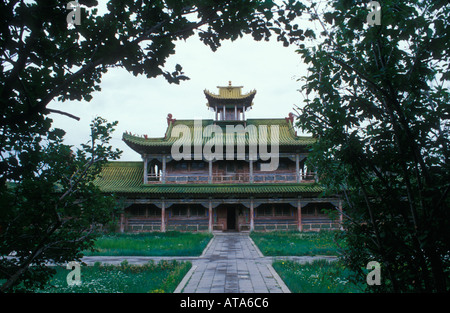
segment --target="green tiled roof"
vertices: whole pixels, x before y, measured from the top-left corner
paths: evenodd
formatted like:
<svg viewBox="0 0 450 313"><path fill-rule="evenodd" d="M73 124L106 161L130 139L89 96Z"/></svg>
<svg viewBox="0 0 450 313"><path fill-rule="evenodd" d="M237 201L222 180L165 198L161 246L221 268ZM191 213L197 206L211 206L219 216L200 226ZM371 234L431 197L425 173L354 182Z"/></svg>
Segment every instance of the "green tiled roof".
<svg viewBox="0 0 450 313"><path fill-rule="evenodd" d="M100 187L102 191L109 192L125 192L134 190L138 190L143 184L143 162L131 162L113 161L115 162L110 162L103 168L101 173L99 177L93 182Z"/></svg>
<svg viewBox="0 0 450 313"><path fill-rule="evenodd" d="M195 120L177 120L169 124L164 137L156 138L147 138L143 136L138 136L126 133L123 134L123 139L127 145L139 153L156 152L160 149L169 149L175 142L182 143L179 139L183 136L182 131L188 131L189 135L187 144L204 146L207 143L213 145L220 142L224 145L228 142L233 142L240 145L258 144L261 133L261 126L267 126L267 144L270 145L272 136L271 131L273 126L277 126L279 131L279 146L292 147L304 147L314 143L315 139L310 136L296 136L295 131L291 123L285 119L248 119L246 122L245 130L252 129L257 129L255 137L246 132L240 134L235 132L227 134L226 130L228 125L243 123L242 121L227 121L201 120L202 129L195 131ZM212 129L210 136L205 136L205 127L211 125L215 123L222 128L222 138L218 137ZM171 135L174 129L178 130L181 132Z"/></svg>
<svg viewBox="0 0 450 313"><path fill-rule="evenodd" d="M108 193L131 194L143 194L157 197L181 195L180 196L225 194L244 195L273 194L319 193L323 190L315 184L307 183L280 183L268 184L264 183L244 184L147 184L143 185L143 166L142 162L110 162L103 170L100 176L95 182L101 190Z"/></svg>
<svg viewBox="0 0 450 313"><path fill-rule="evenodd" d="M241 87L219 87L219 94L214 94L205 89L204 93L208 101L207 106L211 107L231 104L232 105L245 106L247 107L253 105L252 101L257 91L254 90L246 94L241 94Z"/></svg>

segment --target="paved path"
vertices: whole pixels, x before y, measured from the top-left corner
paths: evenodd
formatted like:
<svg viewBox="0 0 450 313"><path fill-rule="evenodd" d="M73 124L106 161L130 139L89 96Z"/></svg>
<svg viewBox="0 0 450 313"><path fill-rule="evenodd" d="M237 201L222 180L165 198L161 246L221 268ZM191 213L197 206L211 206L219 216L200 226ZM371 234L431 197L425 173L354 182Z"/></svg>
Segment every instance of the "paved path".
<svg viewBox="0 0 450 313"><path fill-rule="evenodd" d="M214 237L202 256L196 260L194 260L192 269L180 284L175 292L196 293L248 293L289 292L289 290L281 279L272 267L271 261L263 257L248 235L240 233L217 233Z"/></svg>
<svg viewBox="0 0 450 313"><path fill-rule="evenodd" d="M314 259L322 258L332 260L332 257L264 257L250 238L248 233L214 233L214 237L210 242L200 257L140 257L136 256L114 257L85 257L81 260L89 265L98 262L112 264L119 264L126 259L129 264L143 264L152 260L156 262L163 260L183 260L192 262L192 267L174 292L197 293L285 293L290 291L275 271L271 265L274 259L285 259L294 260L301 263L308 262Z"/></svg>

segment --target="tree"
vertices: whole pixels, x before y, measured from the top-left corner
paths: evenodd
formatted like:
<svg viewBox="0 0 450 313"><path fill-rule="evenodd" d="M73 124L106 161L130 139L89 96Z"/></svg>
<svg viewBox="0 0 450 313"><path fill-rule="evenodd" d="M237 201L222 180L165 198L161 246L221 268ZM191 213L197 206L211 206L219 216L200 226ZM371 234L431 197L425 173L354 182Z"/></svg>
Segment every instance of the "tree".
<svg viewBox="0 0 450 313"><path fill-rule="evenodd" d="M0 281L5 280L0 288L1 292L27 290L42 286L55 271L46 266L46 262L62 263L80 260L83 250L91 248L99 225L105 224L110 218L112 212L110 208L115 207L115 197L103 194L94 183L104 164L110 159L117 159L122 151L112 149L108 144L113 130L117 122L109 123L98 117L91 124L91 140L75 151L73 147L63 144L64 131L60 129L53 129L45 136L37 135L29 140L30 144L17 153L19 161L27 169L19 181L9 183L7 189L2 191L0 218L0 256ZM40 139L37 145L36 138ZM40 140L45 140L44 144Z"/></svg>
<svg viewBox="0 0 450 313"><path fill-rule="evenodd" d="M79 0L80 25L69 25L67 20L72 11L66 2L54 0L38 1L23 1L11 0L0 2L0 16L3 21L0 31L0 42L2 53L0 57L1 70L0 83L0 153L4 157L0 161L0 184L4 185L8 179L17 179L21 170L13 158L5 157L11 146L20 146L22 137L48 131L51 123L47 116L51 112L75 117L69 113L47 108L51 100L91 100L93 91L100 90L101 77L111 67L122 67L134 75L145 75L149 78L164 76L169 83L178 83L189 78L182 72L182 65L176 65L174 72L163 69L166 59L175 52L175 41L185 40L197 32L201 40L215 51L223 40L232 40L251 33L255 40L268 40L273 31L277 33L277 39L288 45L301 37L303 32L293 21L302 11L304 7L301 3L291 0L280 6L270 1L232 0L224 1L204 0L110 1L107 5L107 13L99 15L96 7L98 3L94 0Z"/></svg>
<svg viewBox="0 0 450 313"><path fill-rule="evenodd" d="M249 33L256 40L268 40L274 30L278 35L277 39L287 46L302 35L302 30L291 24L304 7L300 2L290 0L283 5L276 5L273 1L231 0L224 1L206 0L168 0L140 1L134 0L108 1L106 14L98 15L96 0L80 0L77 14L81 14L79 25L69 25L67 19L74 13L67 2L54 0L38 1L25 1L12 0L0 2L0 16L3 22L0 28L1 61L0 92L0 153L4 153L8 147L20 141L20 134L40 132L51 124L43 119L50 113L60 113L76 118L69 113L46 108L52 99L63 100L91 100L93 91L100 90L101 77L111 67L122 67L134 75L145 75L149 78L164 76L169 83L178 83L189 78L182 73L182 66L178 64L172 72L164 69L165 60L175 52L175 41L185 40L197 32L200 39L213 50L218 49L222 40L233 40ZM18 169L8 159L0 162L0 177L3 182L13 178Z"/></svg>
<svg viewBox="0 0 450 313"><path fill-rule="evenodd" d="M108 2L106 14L98 14L96 0L64 1L49 0L37 1L8 0L0 2L0 16L3 22L0 28L0 115L0 191L1 219L0 232L1 248L0 279L7 279L0 290L11 291L28 289L44 283L51 273L42 265L48 260L58 262L78 259L82 250L92 246L93 224L105 222L109 211L104 209L112 207L111 198L102 196L92 183L107 158L117 158L119 153L109 148L107 140L116 123L108 124L100 118L93 121L91 143L76 151L62 143L63 131L51 129L50 113L62 114L79 119L68 112L53 110L46 106L53 100L91 100L93 92L99 90L102 76L110 67L122 67L134 75L146 75L149 79L162 75L171 84L188 79L178 64L171 72L164 68L166 59L175 52L175 41L187 39L196 32L203 42L214 50L220 47L221 41L237 39L245 34L251 34L255 40L267 40L274 32L285 47L302 37L303 32L293 21L305 8L299 1L291 0L277 6L273 1L231 0L224 1L206 0L125 0ZM13 250L16 258L6 258ZM76 23L68 24L74 14Z"/></svg>
<svg viewBox="0 0 450 313"><path fill-rule="evenodd" d="M318 169L322 184L327 192L340 194L345 201L345 230L342 234L346 241L343 258L346 264L359 274L356 279L365 282L366 264L370 261L381 262L382 285L369 288L375 291L388 291L441 292L450 290L450 221L449 202L450 172L449 153L450 113L448 84L450 77L450 6L448 1L424 0L381 0L381 24L369 26L366 19L370 11L365 1L353 1L335 0L319 14L319 7L313 3L311 7L311 18L322 26L322 33L309 35L321 43L310 47L302 45L298 52L309 66L308 74L304 79L305 105L300 110L298 126L316 135L318 139L310 159Z"/></svg>

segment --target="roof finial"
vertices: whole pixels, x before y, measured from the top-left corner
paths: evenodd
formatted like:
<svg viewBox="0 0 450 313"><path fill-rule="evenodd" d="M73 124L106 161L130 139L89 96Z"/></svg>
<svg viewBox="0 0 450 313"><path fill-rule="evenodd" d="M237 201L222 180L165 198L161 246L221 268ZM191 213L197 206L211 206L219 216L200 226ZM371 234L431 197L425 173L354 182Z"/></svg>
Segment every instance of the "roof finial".
<svg viewBox="0 0 450 313"><path fill-rule="evenodd" d="M291 123L292 125L294 120L294 115L291 111L288 116L289 117L285 117L285 119L286 121Z"/></svg>
<svg viewBox="0 0 450 313"><path fill-rule="evenodd" d="M233 86L232 85L232 82L230 80L229 82L229 87Z"/></svg>
<svg viewBox="0 0 450 313"><path fill-rule="evenodd" d="M170 124L171 123L176 121L176 119L172 118L173 116L170 112L167 117L167 122L169 126Z"/></svg>

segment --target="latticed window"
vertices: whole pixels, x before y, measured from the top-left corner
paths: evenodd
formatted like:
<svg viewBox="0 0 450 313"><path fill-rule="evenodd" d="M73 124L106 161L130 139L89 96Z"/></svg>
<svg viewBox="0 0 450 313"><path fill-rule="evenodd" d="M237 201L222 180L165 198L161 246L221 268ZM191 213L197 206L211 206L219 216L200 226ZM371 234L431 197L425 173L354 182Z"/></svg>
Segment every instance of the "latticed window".
<svg viewBox="0 0 450 313"><path fill-rule="evenodd" d="M187 170L188 168L188 163L186 162L179 162L175 163L175 169L180 170Z"/></svg>
<svg viewBox="0 0 450 313"><path fill-rule="evenodd" d="M302 208L302 214L305 215L317 215L315 214L316 210L315 206L311 204L310 204L306 205L306 206Z"/></svg>
<svg viewBox="0 0 450 313"><path fill-rule="evenodd" d="M173 207L172 210L172 216L187 216L187 207L176 206L178 207Z"/></svg>
<svg viewBox="0 0 450 313"><path fill-rule="evenodd" d="M130 216L133 217L160 217L161 215L161 209L157 208L156 206L150 205L134 205L127 209L127 210Z"/></svg>
<svg viewBox="0 0 450 313"><path fill-rule="evenodd" d="M161 209L158 208L153 206L151 206L147 208L147 216L150 217L157 217L161 216Z"/></svg>
<svg viewBox="0 0 450 313"><path fill-rule="evenodd" d="M193 170L197 170L204 169L205 167L205 163L203 162L194 162L190 164L190 169Z"/></svg>
<svg viewBox="0 0 450 313"><path fill-rule="evenodd" d="M259 206L261 207L256 208L256 215L259 216L272 216L273 214L273 206L263 205Z"/></svg>
<svg viewBox="0 0 450 313"><path fill-rule="evenodd" d="M206 214L206 209L203 207L198 206L194 207L191 207L190 210L190 216L205 216Z"/></svg>
<svg viewBox="0 0 450 313"><path fill-rule="evenodd" d="M130 216L135 217L145 217L146 215L146 210L145 206L139 205L132 205L128 210Z"/></svg>
<svg viewBox="0 0 450 313"><path fill-rule="evenodd" d="M236 170L236 164L234 163L226 163L226 171L229 172L235 172Z"/></svg>
<svg viewBox="0 0 450 313"><path fill-rule="evenodd" d="M276 206L275 209L275 215L278 216L290 216L291 214L291 212L290 207L286 206Z"/></svg>

